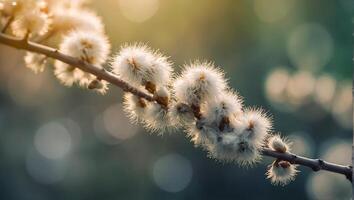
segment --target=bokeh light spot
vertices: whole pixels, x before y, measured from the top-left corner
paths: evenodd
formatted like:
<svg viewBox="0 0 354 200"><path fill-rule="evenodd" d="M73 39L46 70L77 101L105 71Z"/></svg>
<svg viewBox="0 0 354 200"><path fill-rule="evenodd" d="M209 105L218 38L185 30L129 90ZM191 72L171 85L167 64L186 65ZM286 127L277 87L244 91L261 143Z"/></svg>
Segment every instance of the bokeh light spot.
<svg viewBox="0 0 354 200"><path fill-rule="evenodd" d="M285 91L287 84L289 80L289 74L287 70L280 68L279 68L270 73L270 74L267 78L265 85L266 95L267 93L267 98L273 101L277 102L281 102L285 100Z"/></svg>
<svg viewBox="0 0 354 200"><path fill-rule="evenodd" d="M159 5L159 0L120 0L118 1L120 9L124 17L133 22L137 22L140 23L145 21L149 19L157 12Z"/></svg>
<svg viewBox="0 0 354 200"><path fill-rule="evenodd" d="M132 124L125 115L122 108L122 104L115 104L110 106L101 114L96 117L94 122L94 126L95 132L98 138L102 141L107 144L118 144L121 140L125 140L130 138L134 136L138 131L138 126Z"/></svg>
<svg viewBox="0 0 354 200"><path fill-rule="evenodd" d="M317 79L315 87L314 99L322 106L326 109L329 109L333 100L336 88L336 80L329 75L322 75Z"/></svg>
<svg viewBox="0 0 354 200"><path fill-rule="evenodd" d="M69 134L67 129L61 124L57 122L50 122L46 124L45 124L39 128L35 135L34 140L34 144L37 151L43 156L50 159L57 159L62 158L70 151L72 143L72 139L70 134Z"/></svg>
<svg viewBox="0 0 354 200"><path fill-rule="evenodd" d="M176 154L171 154L162 157L155 162L153 169L153 177L156 184L159 188L165 191L170 192L177 192L181 191L187 187L190 182L192 178L192 167L190 163L187 159L180 155Z"/></svg>
<svg viewBox="0 0 354 200"><path fill-rule="evenodd" d="M352 129L353 117L353 113L352 106L353 108L352 99L352 85L349 81L348 83L343 83L342 87L340 89L335 95L335 97L332 106L332 111L333 115L336 120L343 128Z"/></svg>
<svg viewBox="0 0 354 200"><path fill-rule="evenodd" d="M314 71L319 69L326 65L329 61L332 55L333 51L333 40L331 36L328 31L318 24L303 24L296 28L290 35L287 46L289 58L294 66L304 69L314 70Z"/></svg>
<svg viewBox="0 0 354 200"><path fill-rule="evenodd" d="M295 133L291 133L288 138L291 142L291 152L299 155L309 157L313 157L314 149L316 147L314 142L313 141L312 137L311 139L311 134L304 132L293 132Z"/></svg>
<svg viewBox="0 0 354 200"><path fill-rule="evenodd" d="M33 151L29 151L29 152L26 159L26 167L27 171L32 178L38 182L44 184L53 184L58 182L62 180L63 179L67 169L64 163L60 161L56 160L47 159L37 154Z"/></svg>
<svg viewBox="0 0 354 200"><path fill-rule="evenodd" d="M308 179L307 186L307 190L308 194L311 199L329 199L344 200L349 199L352 195L351 187L351 183L343 177L343 175L331 173L320 171L321 172L311 174L310 178ZM340 140L332 140L322 147L323 150L321 158L327 161L336 163L338 164L347 165L351 164L351 159L352 149L350 141Z"/></svg>
<svg viewBox="0 0 354 200"><path fill-rule="evenodd" d="M315 79L311 73L307 71L299 71L291 77L287 86L287 94L290 102L296 105L302 104L309 100L310 97L313 92L315 84Z"/></svg>

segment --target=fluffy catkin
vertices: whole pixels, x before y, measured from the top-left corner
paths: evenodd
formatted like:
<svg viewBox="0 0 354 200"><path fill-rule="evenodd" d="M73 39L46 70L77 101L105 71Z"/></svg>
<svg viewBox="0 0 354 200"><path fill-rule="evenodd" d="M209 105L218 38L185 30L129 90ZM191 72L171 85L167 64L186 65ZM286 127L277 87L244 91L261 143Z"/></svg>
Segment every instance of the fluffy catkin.
<svg viewBox="0 0 354 200"><path fill-rule="evenodd" d="M167 86L171 78L172 65L165 56L158 52L152 50L146 46L141 44L136 44L132 45L124 45L121 49L113 59L113 61L111 65L113 72L117 74L122 79L136 86L144 85L148 89L149 86L158 87ZM154 89L148 91L153 93Z"/></svg>
<svg viewBox="0 0 354 200"><path fill-rule="evenodd" d="M210 100L224 92L227 87L227 83L221 70L214 67L212 63L197 61L189 65L184 66L184 69L179 77L174 81L173 85L174 91L177 101L181 102L185 102L191 105L199 105L208 100Z"/></svg>
<svg viewBox="0 0 354 200"><path fill-rule="evenodd" d="M78 58L84 62L92 64L97 67L103 70L101 66L106 60L110 51L110 45L107 39L104 35L95 33L91 33L82 31L74 31L64 37L63 41L60 46L60 51L65 54ZM60 81L65 85L70 86L75 82L78 82L80 86L87 87L91 82L95 80L95 76L79 69L74 68L70 66L59 61L55 62L55 74ZM103 87L99 89L107 88L108 87ZM104 91L99 93L105 93Z"/></svg>
<svg viewBox="0 0 354 200"><path fill-rule="evenodd" d="M296 170L296 165L295 165L288 163L290 162L277 160L273 162L266 173L267 178L270 179L271 183L275 185L280 185L284 186L286 185L295 179L295 177L298 172L297 168Z"/></svg>

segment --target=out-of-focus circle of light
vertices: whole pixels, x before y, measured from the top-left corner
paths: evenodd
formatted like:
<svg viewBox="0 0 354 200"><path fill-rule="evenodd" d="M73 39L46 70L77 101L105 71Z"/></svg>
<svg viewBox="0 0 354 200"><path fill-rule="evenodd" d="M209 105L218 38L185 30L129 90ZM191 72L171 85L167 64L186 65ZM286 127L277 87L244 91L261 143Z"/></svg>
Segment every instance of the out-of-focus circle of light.
<svg viewBox="0 0 354 200"><path fill-rule="evenodd" d="M70 151L72 143L72 139L66 128L61 124L57 122L50 122L46 124L45 124L38 129L35 135L34 140L34 144L37 151L42 155L47 158L52 159L58 159L62 158Z"/></svg>
<svg viewBox="0 0 354 200"><path fill-rule="evenodd" d="M350 182L342 175L320 171L320 172L312 174L308 180L307 185L307 190L308 194L311 199L328 199L345 200L349 199L352 195ZM325 145L325 150L322 154L321 158L331 162L347 165L351 164L351 143L346 141L334 141L329 143Z"/></svg>
<svg viewBox="0 0 354 200"><path fill-rule="evenodd" d="M287 1L281 0L254 0L254 9L256 14L259 18L260 20L268 23L272 23L280 20L287 16L291 10L294 5L294 1L292 0L285 0Z"/></svg>
<svg viewBox="0 0 354 200"><path fill-rule="evenodd" d="M122 140L127 139L133 136L137 133L137 127L131 124L128 119L124 114L122 111L122 105L120 104L115 104L106 109L103 114L103 122L106 129L111 135L117 139L118 139Z"/></svg>
<svg viewBox="0 0 354 200"><path fill-rule="evenodd" d="M345 179L346 178L342 175L335 174L321 171L316 173L311 174L311 175L308 180L306 186L307 192L310 199L315 199L342 200L346 200L351 199L352 195L351 190L351 185L349 181Z"/></svg>
<svg viewBox="0 0 354 200"><path fill-rule="evenodd" d="M289 81L287 87L287 94L289 98L289 102L295 105L305 103L311 96L313 92L315 84L315 80L313 76L310 72L303 70L301 70L292 76Z"/></svg>
<svg viewBox="0 0 354 200"><path fill-rule="evenodd" d="M133 22L141 23L149 19L157 12L159 5L159 0L118 0L120 10L124 17Z"/></svg>
<svg viewBox="0 0 354 200"><path fill-rule="evenodd" d="M333 100L336 89L336 80L329 75L321 75L317 80L315 85L314 98L323 108L328 109L331 107L331 104Z"/></svg>
<svg viewBox="0 0 354 200"><path fill-rule="evenodd" d="M297 67L302 69L306 69L315 71L321 68L326 65L329 61L332 55L333 51L333 41L331 36L328 31L318 24L304 24L299 26L291 33L287 43L287 51L290 59L293 65Z"/></svg>
<svg viewBox="0 0 354 200"><path fill-rule="evenodd" d="M187 159L182 156L178 154L171 154L162 157L155 162L153 168L153 178L157 186L161 189L168 192L177 192L181 191L187 187L191 180L193 171L190 163Z"/></svg>
<svg viewBox="0 0 354 200"><path fill-rule="evenodd" d="M38 182L40 183L47 184L53 184L58 182L62 180L64 177L67 170L65 163L61 162L61 160L57 160L47 159L38 154L34 151L29 151L29 152L26 158L26 167L28 174Z"/></svg>
<svg viewBox="0 0 354 200"><path fill-rule="evenodd" d="M71 146L73 147L77 145L78 145L81 140L82 135L81 130L81 128L79 124L75 121L69 118L65 118L58 121L59 122L67 129L68 133L70 133L71 139Z"/></svg>
<svg viewBox="0 0 354 200"><path fill-rule="evenodd" d="M95 134L99 140L106 144L113 145L117 144L121 141L115 138L108 133L107 132L104 126L103 119L103 118L102 114L100 114L96 116L93 123L93 126Z"/></svg>
<svg viewBox="0 0 354 200"><path fill-rule="evenodd" d="M311 157L313 156L314 147L314 143L311 137L310 138L310 134L302 132L293 132L295 133L291 133L288 137L292 144L291 145L291 152L302 156Z"/></svg>
<svg viewBox="0 0 354 200"><path fill-rule="evenodd" d="M332 162L343 165L347 165L351 164L351 160L352 148L350 141L335 139L335 140L325 143L322 147L323 152L321 153L321 157L326 160L330 162Z"/></svg>
<svg viewBox="0 0 354 200"><path fill-rule="evenodd" d="M287 70L280 68L279 69L275 69L267 78L265 85L266 88L265 88L268 100L269 99L275 102L283 102L285 99L285 91L289 78L289 73Z"/></svg>
<svg viewBox="0 0 354 200"><path fill-rule="evenodd" d="M17 73L16 76L9 76L7 80L8 80L8 91L11 97L16 104L23 106L35 106L42 105L44 101L41 97L50 92L51 86L50 81L48 81L46 76L36 76L28 70L27 72L23 70L22 73ZM55 95L55 93L52 94Z"/></svg>
<svg viewBox="0 0 354 200"><path fill-rule="evenodd" d="M339 90L335 95L335 97L332 106L332 113L338 123L344 128L351 129L352 127L353 120L353 116L352 105L353 107L352 100L352 85L349 81L349 83L344 83L342 84L340 89Z"/></svg>

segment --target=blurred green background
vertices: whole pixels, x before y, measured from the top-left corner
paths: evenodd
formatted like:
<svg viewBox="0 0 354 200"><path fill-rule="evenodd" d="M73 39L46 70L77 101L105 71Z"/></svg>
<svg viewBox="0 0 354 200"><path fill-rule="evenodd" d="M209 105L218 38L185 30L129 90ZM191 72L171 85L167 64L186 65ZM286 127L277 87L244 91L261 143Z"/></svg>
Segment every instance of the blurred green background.
<svg viewBox="0 0 354 200"><path fill-rule="evenodd" d="M265 157L262 163L253 168L244 169L232 164L222 164L208 158L203 150L194 148L182 132L162 136L148 135L142 127L130 125L122 110L122 92L113 86L105 97L77 88L67 88L60 85L49 67L44 73L36 75L23 66L23 52L0 45L0 199L193 199L322 199L350 199L352 186L342 177L324 172L314 173L302 167L295 181L284 187L271 185L264 175L267 166L272 160ZM293 139L295 153L311 157L319 157L341 164L350 164L352 135L352 95L351 91L352 67L352 20L354 4L349 0L219 0L93 0L89 6L102 17L114 51L118 51L121 45L128 42L144 42L170 56L178 72L181 65L197 59L213 61L225 71L231 85L244 97L246 106L263 106L273 117L275 130ZM332 93L322 87L325 82L316 81L325 74L331 81ZM271 80L272 74L280 70L287 72ZM298 73L307 75L290 78Z"/></svg>

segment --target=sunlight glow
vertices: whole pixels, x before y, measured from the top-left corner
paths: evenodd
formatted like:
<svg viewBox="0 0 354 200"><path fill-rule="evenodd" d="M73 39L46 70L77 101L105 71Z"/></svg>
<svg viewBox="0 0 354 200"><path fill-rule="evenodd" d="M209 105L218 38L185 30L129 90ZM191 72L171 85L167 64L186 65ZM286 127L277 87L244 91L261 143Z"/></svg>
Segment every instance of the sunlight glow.
<svg viewBox="0 0 354 200"><path fill-rule="evenodd" d="M281 0L266 0L268 1L262 0L255 0L254 3L254 9L256 14L262 22L263 21L269 23L275 22L280 20L287 16L293 7L294 5L294 1L292 0L285 0L287 1Z"/></svg>
<svg viewBox="0 0 354 200"><path fill-rule="evenodd" d="M118 1L120 9L124 17L133 22L141 23L149 19L157 12L159 5L159 0L120 0Z"/></svg>

